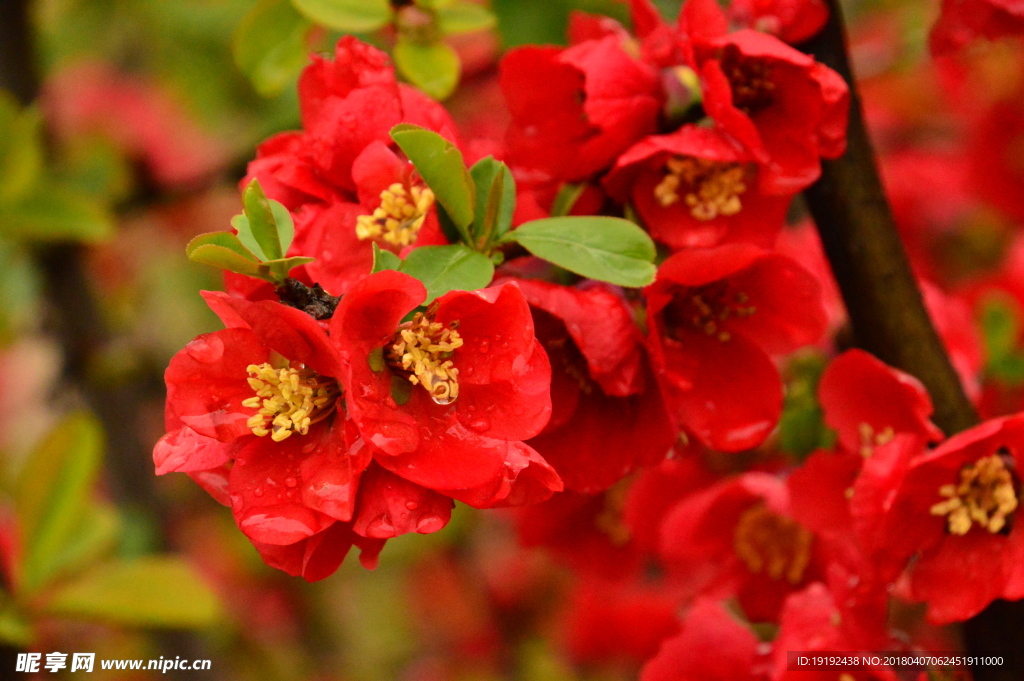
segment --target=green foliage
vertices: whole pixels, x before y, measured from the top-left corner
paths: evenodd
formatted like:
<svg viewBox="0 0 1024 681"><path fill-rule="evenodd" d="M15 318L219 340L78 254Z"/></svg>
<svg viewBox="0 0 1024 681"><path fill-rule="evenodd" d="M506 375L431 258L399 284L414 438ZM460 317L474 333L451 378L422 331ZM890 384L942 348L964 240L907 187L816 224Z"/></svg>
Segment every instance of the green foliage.
<svg viewBox="0 0 1024 681"><path fill-rule="evenodd" d="M312 21L327 27L341 31L355 33L370 32L384 27L391 21L392 15L391 8L387 0L292 0L296 9Z"/></svg>
<svg viewBox="0 0 1024 681"><path fill-rule="evenodd" d="M457 53L447 44L439 40L422 42L407 36L400 36L393 50L393 58L398 69L412 83L429 95L437 99L444 99L454 91L459 81L461 66Z"/></svg>
<svg viewBox="0 0 1024 681"><path fill-rule="evenodd" d="M472 227L472 237L479 250L486 251L491 243L501 238L511 227L516 200L515 181L507 165L489 156L477 162L469 171L475 185L476 195L474 219Z"/></svg>
<svg viewBox="0 0 1024 681"><path fill-rule="evenodd" d="M312 26L310 22L297 12L289 0L260 0L246 15L235 30L232 41L232 52L236 65L252 82L257 92L264 96L276 95L293 82L308 59L306 39Z"/></svg>
<svg viewBox="0 0 1024 681"><path fill-rule="evenodd" d="M465 165L461 152L451 143L436 133L411 124L400 124L391 130L392 138L414 165L421 176L434 193L436 200L442 206L465 241L472 243L467 230L473 221L476 190L473 179Z"/></svg>
<svg viewBox="0 0 1024 681"><path fill-rule="evenodd" d="M985 349L986 364L985 369L987 374L1011 386L1024 385L1024 352L1018 346L1021 330L1021 312L1014 300L1008 297L998 296L990 296L981 303L980 318L982 337Z"/></svg>
<svg viewBox="0 0 1024 681"><path fill-rule="evenodd" d="M439 8L437 12L438 23L442 33L446 35L456 34L491 29L496 25L496 18L494 14L484 7L478 4L466 2Z"/></svg>
<svg viewBox="0 0 1024 681"><path fill-rule="evenodd" d="M372 244L373 256L373 263L371 273L375 273L384 270L398 270L402 264L402 260L396 255L390 251L381 248L375 243Z"/></svg>
<svg viewBox="0 0 1024 681"><path fill-rule="evenodd" d="M817 397L817 388L822 374L827 365L827 359L821 354L813 351L798 355L792 359L787 369L786 387L783 411L779 424L779 448L801 460L816 450L830 448L835 444L836 435L824 422L824 415Z"/></svg>
<svg viewBox="0 0 1024 681"><path fill-rule="evenodd" d="M31 327L35 320L41 287L40 277L26 249L14 244L0 240L0 344L5 344L11 341L18 333Z"/></svg>
<svg viewBox="0 0 1024 681"><path fill-rule="evenodd" d="M87 414L75 414L65 419L32 453L22 469L16 491L15 502L24 547L20 565L22 587L30 592L45 583L67 559L61 555L82 530L90 503L91 492L99 467L102 444L102 432L98 423Z"/></svg>
<svg viewBox="0 0 1024 681"><path fill-rule="evenodd" d="M20 111L16 102L6 92L0 91L0 178L4 179L0 185L0 205L13 202L26 195L40 177L43 170L43 150L41 142L41 118L37 109L33 107Z"/></svg>
<svg viewBox="0 0 1024 681"><path fill-rule="evenodd" d="M215 622L220 612L217 596L189 565L176 558L154 556L125 561L116 561L99 565L76 580L57 590L47 601L44 611L49 614L138 626L182 628L205 627Z"/></svg>
<svg viewBox="0 0 1024 681"><path fill-rule="evenodd" d="M578 184L565 183L560 188L553 202L551 210L551 217L561 217L569 214L578 199L582 196L588 185L585 183L576 183Z"/></svg>
<svg viewBox="0 0 1024 681"><path fill-rule="evenodd" d="M475 290L486 287L491 282L494 272L494 265L488 257L463 245L459 244L444 246L426 246L413 250L402 263L399 270L420 280L427 289L427 297L423 304L428 304L438 297L452 290Z"/></svg>
<svg viewBox="0 0 1024 681"><path fill-rule="evenodd" d="M505 240L517 242L533 254L581 276L629 287L643 287L653 282L656 272L653 262L656 252L653 241L641 228L629 221L614 217L571 216L541 219L524 224L506 235Z"/></svg>
<svg viewBox="0 0 1024 681"><path fill-rule="evenodd" d="M186 255L193 261L227 270L235 273L262 279L277 284L287 278L291 269L314 260L310 257L298 256L284 257L294 238L294 225L288 210L279 202L267 199L258 182L255 178L247 187L243 194L243 214L235 216L231 222L237 233L217 232L199 235L190 241L186 248Z"/></svg>
<svg viewBox="0 0 1024 681"><path fill-rule="evenodd" d="M497 17L497 26L503 45L506 49L525 44L565 44L569 17L574 10L609 16L627 25L629 21L627 4L615 0L492 0L491 6Z"/></svg>

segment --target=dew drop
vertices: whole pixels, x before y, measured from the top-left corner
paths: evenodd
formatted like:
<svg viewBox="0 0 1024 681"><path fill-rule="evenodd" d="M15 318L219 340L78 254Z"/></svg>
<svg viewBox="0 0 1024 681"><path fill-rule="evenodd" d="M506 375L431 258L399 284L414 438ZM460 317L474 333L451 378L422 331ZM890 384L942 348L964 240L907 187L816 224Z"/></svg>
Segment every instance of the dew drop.
<svg viewBox="0 0 1024 681"><path fill-rule="evenodd" d="M264 495L264 491L262 487L256 487L253 493L257 497L261 497Z"/></svg>
<svg viewBox="0 0 1024 681"><path fill-rule="evenodd" d="M477 432L483 433L489 430L491 426L490 422L485 419L480 419L473 421L469 424L469 428Z"/></svg>
<svg viewBox="0 0 1024 681"><path fill-rule="evenodd" d="M485 354L489 352L490 348L490 341L486 339L482 339L484 340L479 341L477 348L480 353Z"/></svg>
<svg viewBox="0 0 1024 681"><path fill-rule="evenodd" d="M414 501L408 501L406 504L406 508L410 510L416 510L418 507L418 503Z"/></svg>
<svg viewBox="0 0 1024 681"><path fill-rule="evenodd" d="M290 476L285 478L285 484L287 487L294 488L297 484L296 478Z"/></svg>

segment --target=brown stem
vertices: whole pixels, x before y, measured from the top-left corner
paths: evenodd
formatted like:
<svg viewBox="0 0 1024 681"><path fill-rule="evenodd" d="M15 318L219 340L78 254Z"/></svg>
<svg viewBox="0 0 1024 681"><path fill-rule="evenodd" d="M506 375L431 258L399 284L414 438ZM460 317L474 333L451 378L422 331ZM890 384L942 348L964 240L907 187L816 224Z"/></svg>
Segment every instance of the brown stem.
<svg viewBox="0 0 1024 681"><path fill-rule="evenodd" d="M925 309L920 292L898 234L892 212L882 186L848 59L843 16L838 0L827 0L831 18L820 34L800 47L839 73L850 86L851 104L847 151L841 158L823 162L822 177L804 193L845 303L857 344L886 362L917 377L927 387L935 406L934 422L950 435L977 424L978 416L966 394ZM974 654L992 651L1007 653L1024 650L1024 602L997 601L962 626L967 651ZM1004 667L973 667L975 681L1012 681L1020 679L1020 668L1012 658ZM963 583L950 583L949 589L964 588Z"/></svg>

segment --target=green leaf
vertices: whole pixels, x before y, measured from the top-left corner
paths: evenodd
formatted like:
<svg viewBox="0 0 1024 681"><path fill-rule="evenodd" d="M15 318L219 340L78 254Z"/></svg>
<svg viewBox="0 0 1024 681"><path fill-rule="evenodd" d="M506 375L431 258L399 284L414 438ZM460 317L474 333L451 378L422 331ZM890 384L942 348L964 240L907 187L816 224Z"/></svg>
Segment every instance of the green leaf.
<svg viewBox="0 0 1024 681"><path fill-rule="evenodd" d="M551 210L551 217L558 217L568 215L572 208L588 186L586 183L565 183L560 188L553 202Z"/></svg>
<svg viewBox="0 0 1024 681"><path fill-rule="evenodd" d="M483 250L494 240L504 235L511 228L516 199L514 179L507 165L489 156L475 163L470 170L476 189L476 197L474 217L474 242Z"/></svg>
<svg viewBox="0 0 1024 681"><path fill-rule="evenodd" d="M467 228L473 221L475 197L474 181L465 166L461 152L453 144L434 132L409 124L400 124L391 130L391 137L412 162L423 179L434 193L436 199L443 207L464 238L468 237Z"/></svg>
<svg viewBox="0 0 1024 681"><path fill-rule="evenodd" d="M235 63L250 80L258 93L268 97L280 93L284 87L293 83L308 60L306 38L311 28L310 22L297 12L289 0L260 0L245 16L239 24L232 38L232 51Z"/></svg>
<svg viewBox="0 0 1024 681"><path fill-rule="evenodd" d="M233 250L217 245L208 244L199 246L189 254L189 258L195 262L212 266L239 274L260 278L273 283L276 279L270 274L269 270L258 263L243 257Z"/></svg>
<svg viewBox="0 0 1024 681"><path fill-rule="evenodd" d="M245 221L233 221L233 225L239 232L239 239L262 261L281 259L284 255L283 240L280 234L277 223L277 216L261 187L257 179L253 179L246 188L243 194L243 201Z"/></svg>
<svg viewBox="0 0 1024 681"><path fill-rule="evenodd" d="M26 196L13 203L0 206L0 221L5 237L51 241L75 240L89 242L101 241L113 234L114 220L109 211L91 195L48 181L44 186L37 186Z"/></svg>
<svg viewBox="0 0 1024 681"><path fill-rule="evenodd" d="M238 236L229 232L224 231L202 234L197 236L190 241L186 247L186 255L190 258L195 250L202 246L211 245L219 246L230 250L248 260L254 263L258 262L257 258L241 242Z"/></svg>
<svg viewBox="0 0 1024 681"><path fill-rule="evenodd" d="M180 559L154 556L125 561L119 561L102 565L55 592L44 607L45 612L55 615L139 626L179 628L200 628L214 623L220 614L220 606L216 595L191 566Z"/></svg>
<svg viewBox="0 0 1024 681"><path fill-rule="evenodd" d="M375 273L384 270L399 270L403 261L396 255L390 251L380 248L376 243L372 243L373 263L371 273Z"/></svg>
<svg viewBox="0 0 1024 681"><path fill-rule="evenodd" d="M102 430L97 421L89 414L79 413L66 417L29 456L21 470L15 492L15 503L23 545L21 560L22 587L29 592L44 584L61 563L60 554L66 550L81 529L81 519L86 515L100 463L102 446Z"/></svg>
<svg viewBox="0 0 1024 681"><path fill-rule="evenodd" d="M301 265L313 262L316 258L303 256L293 256L289 257L265 262L261 264L261 271L268 270L273 276L273 282L279 283L289 276L290 270Z"/></svg>
<svg viewBox="0 0 1024 681"><path fill-rule="evenodd" d="M473 3L461 3L451 6L439 8L437 12L437 16L442 33L447 35L477 31L493 28L497 22L494 14L483 6Z"/></svg>
<svg viewBox="0 0 1024 681"><path fill-rule="evenodd" d="M831 448L837 435L824 423L824 415L817 397L818 383L827 364L826 358L815 350L797 354L786 367L786 386L783 410L779 423L779 448L801 460L816 450Z"/></svg>
<svg viewBox="0 0 1024 681"><path fill-rule="evenodd" d="M1016 347L1020 329L1020 315L1016 305L1013 300L1003 296L992 296L983 300L980 320L982 336L988 362L995 363L1000 361L1012 353Z"/></svg>
<svg viewBox="0 0 1024 681"><path fill-rule="evenodd" d="M455 50L443 42L422 43L404 36L400 36L393 50L393 58L400 72L413 84L435 99L446 99L454 90L458 83L461 71L460 61Z"/></svg>
<svg viewBox="0 0 1024 681"><path fill-rule="evenodd" d="M421 281L427 289L427 297L423 304L428 304L438 297L452 290L478 290L490 284L494 273L494 267L489 258L463 245L459 244L443 246L426 246L412 250L403 262L399 270Z"/></svg>
<svg viewBox="0 0 1024 681"><path fill-rule="evenodd" d="M37 108L31 107L21 111L16 102L6 93L0 92L0 203L10 203L24 196L35 186L43 171L42 118Z"/></svg>
<svg viewBox="0 0 1024 681"><path fill-rule="evenodd" d="M609 217L571 216L536 220L522 225L505 236L506 241L516 241L533 254L581 276L629 287L643 287L654 281L656 269L652 262L656 254L654 243L640 227L626 220Z"/></svg>
<svg viewBox="0 0 1024 681"><path fill-rule="evenodd" d="M326 27L345 32L358 33L370 32L383 27L391 22L392 14L389 2L385 0L292 0L296 9L311 20Z"/></svg>
<svg viewBox="0 0 1024 681"><path fill-rule="evenodd" d="M0 607L0 642L4 642L20 648L27 648L35 637L31 624L22 614L18 612L11 603Z"/></svg>

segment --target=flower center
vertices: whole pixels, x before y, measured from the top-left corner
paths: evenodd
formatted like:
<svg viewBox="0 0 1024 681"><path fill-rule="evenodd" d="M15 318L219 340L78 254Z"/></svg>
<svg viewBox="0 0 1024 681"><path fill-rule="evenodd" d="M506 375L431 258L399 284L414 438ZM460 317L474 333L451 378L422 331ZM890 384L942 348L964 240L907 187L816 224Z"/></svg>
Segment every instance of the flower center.
<svg viewBox="0 0 1024 681"><path fill-rule="evenodd" d="M270 435L275 442L283 441L294 433L305 435L311 425L327 417L341 392L337 381L332 378L321 376L305 368L276 368L268 363L247 366L248 382L257 395L242 401L243 406L259 410L247 422L247 426L258 436Z"/></svg>
<svg viewBox="0 0 1024 681"><path fill-rule="evenodd" d="M666 311L666 321L670 331L677 330L681 327L695 330L714 337L723 342L731 340L731 333L725 328L725 323L732 317L747 317L756 313L757 307L749 304L749 298L744 292L735 291L725 280L698 287L685 289L674 297L673 302Z"/></svg>
<svg viewBox="0 0 1024 681"><path fill-rule="evenodd" d="M416 184L408 188L403 183L394 183L382 192L380 196L381 204L372 214L359 216L356 225L356 235L360 240L379 238L389 244L399 247L407 246L414 243L429 211L434 202L434 194L429 188Z"/></svg>
<svg viewBox="0 0 1024 681"><path fill-rule="evenodd" d="M687 157L675 157L667 161L663 180L654 188L654 196L662 207L668 207L678 202L681 194L693 217L704 222L720 216L731 216L739 213L742 208L740 197L746 190L746 168L740 163L723 163L706 159Z"/></svg>
<svg viewBox="0 0 1024 681"><path fill-rule="evenodd" d="M791 584L799 583L809 562L813 535L796 521L772 512L762 505L757 505L742 513L734 533L734 551L752 574L765 572L773 579L785 579Z"/></svg>
<svg viewBox="0 0 1024 681"><path fill-rule="evenodd" d="M457 322L450 323L446 326L421 313L416 313L411 321L400 326L394 342L387 353L389 363L394 367L408 373L408 380L414 385L421 385L429 392L434 402L443 405L453 403L458 397L458 371L450 358L455 350L463 345L463 340L456 330Z"/></svg>
<svg viewBox="0 0 1024 681"><path fill-rule="evenodd" d="M993 533L998 533L1005 527L1007 518L1017 509L1018 503L1011 473L1007 468L1002 457L994 453L960 469L960 483L940 486L939 494L947 499L934 505L930 509L931 515L946 516L949 533L964 536L975 523Z"/></svg>
<svg viewBox="0 0 1024 681"><path fill-rule="evenodd" d="M769 107L774 101L775 85L771 78L771 67L766 61L745 57L735 45L729 45L724 48L720 61L720 65L731 86L734 106L749 115L753 115Z"/></svg>

